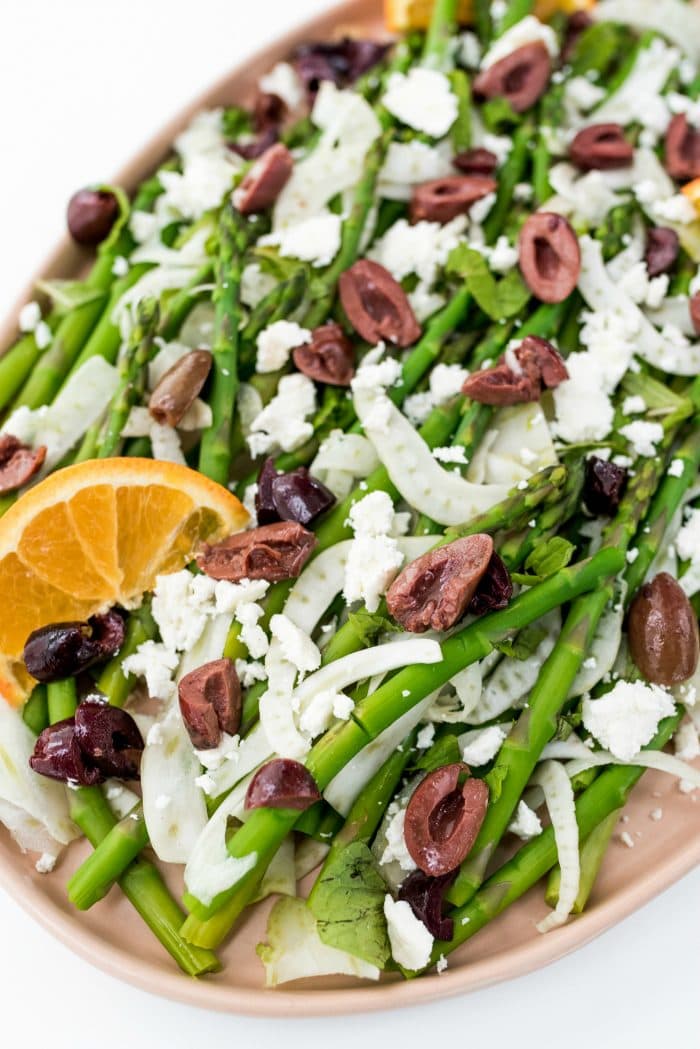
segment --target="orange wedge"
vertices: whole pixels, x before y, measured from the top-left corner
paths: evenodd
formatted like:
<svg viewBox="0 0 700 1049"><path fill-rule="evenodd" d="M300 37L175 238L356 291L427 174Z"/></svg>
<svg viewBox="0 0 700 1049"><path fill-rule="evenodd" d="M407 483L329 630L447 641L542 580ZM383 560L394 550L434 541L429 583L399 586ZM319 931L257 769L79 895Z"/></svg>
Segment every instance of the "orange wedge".
<svg viewBox="0 0 700 1049"><path fill-rule="evenodd" d="M700 216L700 178L697 178L681 187L681 191L694 207Z"/></svg>
<svg viewBox="0 0 700 1049"><path fill-rule="evenodd" d="M398 32L413 29L426 29L429 25L435 0L385 0L385 17L388 29ZM535 9L537 16L542 19L547 19L560 10L569 14L580 10L591 11L595 5L595 0L538 0ZM459 24L470 24L473 20L474 0L460 0L458 11Z"/></svg>
<svg viewBox="0 0 700 1049"><path fill-rule="evenodd" d="M153 588L156 574L178 570L191 559L199 543L241 531L249 516L235 495L195 471L177 464L143 459L115 458L86 462L58 471L23 495L0 520L0 695L16 706L26 695L28 680L22 664L17 664L30 631L52 622L83 619L116 603L127 607L138 602L143 593Z"/></svg>

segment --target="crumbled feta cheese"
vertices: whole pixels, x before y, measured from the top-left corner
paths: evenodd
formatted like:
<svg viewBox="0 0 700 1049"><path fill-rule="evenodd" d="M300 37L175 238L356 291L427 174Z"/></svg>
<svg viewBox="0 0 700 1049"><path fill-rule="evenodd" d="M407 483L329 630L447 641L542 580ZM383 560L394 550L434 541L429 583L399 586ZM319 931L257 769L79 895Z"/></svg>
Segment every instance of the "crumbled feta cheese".
<svg viewBox="0 0 700 1049"><path fill-rule="evenodd" d="M528 806L525 801L521 800L518 805L515 816L508 827L508 831L517 836L522 840L526 841L539 835L542 831L542 825L540 819L535 811Z"/></svg>
<svg viewBox="0 0 700 1049"><path fill-rule="evenodd" d="M620 841L628 848L634 848L634 841L631 835L627 831L623 831L619 836Z"/></svg>
<svg viewBox="0 0 700 1049"><path fill-rule="evenodd" d="M152 602L152 614L158 626L163 643L172 651L185 651L190 649L201 636L211 611L211 604L214 597L216 581L204 575L195 576L183 569L183 571L157 576Z"/></svg>
<svg viewBox="0 0 700 1049"><path fill-rule="evenodd" d="M382 359L386 348L384 342L380 344L366 354L352 381L352 390L375 390L395 385L401 377L401 364L395 359L390 357Z"/></svg>
<svg viewBox="0 0 700 1049"><path fill-rule="evenodd" d="M467 216L461 215L444 225L436 222L421 221L412 225L404 218L394 223L380 239L375 242L368 253L368 257L386 268L400 282L410 274L415 274L419 279L418 287L411 294L411 298L430 295L430 290L444 267L451 253L460 242L467 225ZM428 315L445 302L441 296L435 299L429 298L428 303L420 310Z"/></svg>
<svg viewBox="0 0 700 1049"><path fill-rule="evenodd" d="M517 183L514 189L514 201L521 203L528 203L532 198L534 194L534 190L530 183L525 182Z"/></svg>
<svg viewBox="0 0 700 1049"><path fill-rule="evenodd" d="M383 198L409 201L415 185L453 174L452 151L448 142L440 143L435 146L414 139L409 142L392 142L389 146L384 163L379 176L379 196Z"/></svg>
<svg viewBox="0 0 700 1049"><path fill-rule="evenodd" d="M52 334L48 324L41 319L34 329L34 337L38 349L42 350L48 347L52 340Z"/></svg>
<svg viewBox="0 0 700 1049"><path fill-rule="evenodd" d="M30 301L23 306L20 311L18 320L18 324L20 331L27 333L34 331L41 320L41 310L38 303L34 301Z"/></svg>
<svg viewBox="0 0 700 1049"><path fill-rule="evenodd" d="M658 201L652 205L652 210L656 218L660 221L685 225L695 222L698 216L694 206L685 194L679 193L671 196L664 200Z"/></svg>
<svg viewBox="0 0 700 1049"><path fill-rule="evenodd" d="M596 112L596 121L602 123L614 122L624 126L637 121L658 137L666 131L670 118L670 112L662 91L666 83L681 59L677 49L666 45L660 37L656 36L649 46L639 50L632 68L620 87L609 96Z"/></svg>
<svg viewBox="0 0 700 1049"><path fill-rule="evenodd" d="M247 439L250 453L254 458L279 450L294 451L313 435L313 426L305 420L316 410L316 393L314 383L306 376L299 373L282 376L279 383L277 394L251 423L251 431Z"/></svg>
<svg viewBox="0 0 700 1049"><path fill-rule="evenodd" d="M416 130L424 132L434 138L441 138L447 134L457 118L458 112L457 100L451 89L450 81L446 75L436 71L414 66L406 74L396 72L389 76L387 89L382 100L384 106L396 118Z"/></svg>
<svg viewBox="0 0 700 1049"><path fill-rule="evenodd" d="M626 560L628 564L633 564L637 559L639 555L639 549L633 547L626 552Z"/></svg>
<svg viewBox="0 0 700 1049"><path fill-rule="evenodd" d="M667 472L668 475L676 478L682 477L684 472L684 463L682 459L676 458L670 463Z"/></svg>
<svg viewBox="0 0 700 1049"><path fill-rule="evenodd" d="M54 868L57 861L57 856L48 852L43 852L35 864L36 871L41 874L50 873Z"/></svg>
<svg viewBox="0 0 700 1049"><path fill-rule="evenodd" d="M259 238L259 245L277 245L281 256L297 258L309 262L315 267L323 267L330 264L336 256L341 246L342 219L340 215L325 210L298 223L278 230Z"/></svg>
<svg viewBox="0 0 700 1049"><path fill-rule="evenodd" d="M599 86L594 84L585 76L576 76L569 79L566 84L565 91L566 101L581 113L587 113L605 97L605 91Z"/></svg>
<svg viewBox="0 0 700 1049"><path fill-rule="evenodd" d="M656 445L663 439L664 433L662 424L643 420L636 420L620 428L619 433L628 440L633 448L635 455L648 457L656 454Z"/></svg>
<svg viewBox="0 0 700 1049"><path fill-rule="evenodd" d="M469 373L458 365L454 364L449 365L441 363L435 366L431 372L428 391L410 395L404 402L404 410L409 419L416 425L422 424L434 408L442 405L461 392L462 387Z"/></svg>
<svg viewBox="0 0 700 1049"><path fill-rule="evenodd" d="M207 749L196 749L197 756L201 764L209 771L215 771L228 761L237 762L239 758L241 740L239 735L233 735L223 732L220 741L216 747Z"/></svg>
<svg viewBox="0 0 700 1049"><path fill-rule="evenodd" d="M254 602L240 604L235 610L234 617L241 628L239 637L253 659L259 659L266 655L269 646L267 635L258 622L264 613L262 606Z"/></svg>
<svg viewBox="0 0 700 1049"><path fill-rule="evenodd" d="M394 526L395 513L393 503L387 492L381 491L374 491L354 503L349 512L348 521L356 535L378 536L391 534Z"/></svg>
<svg viewBox="0 0 700 1049"><path fill-rule="evenodd" d="M653 821L658 822L663 818L663 810L660 808L655 808L648 814Z"/></svg>
<svg viewBox="0 0 700 1049"><path fill-rule="evenodd" d="M693 761L700 756L700 739L696 725L690 718L685 718L674 737L674 747L675 755L682 760L687 761Z"/></svg>
<svg viewBox="0 0 700 1049"><path fill-rule="evenodd" d="M286 62L279 62L266 74L260 78L259 83L260 92L275 95L283 101L292 112L301 105L305 98L305 91L303 82L292 65Z"/></svg>
<svg viewBox="0 0 700 1049"><path fill-rule="evenodd" d="M150 640L143 643L138 647L137 651L122 661L122 669L125 674L131 674L145 678L147 688L150 696L164 700L170 699L174 692L173 674L179 664L179 658L177 654L163 643Z"/></svg>
<svg viewBox="0 0 700 1049"><path fill-rule="evenodd" d="M621 761L629 761L654 737L660 720L673 714L675 710L673 699L669 694L657 685L650 685L640 682L628 682L620 680L616 682L612 690L598 699L583 699L583 723L588 732Z"/></svg>
<svg viewBox="0 0 700 1049"><path fill-rule="evenodd" d="M496 193L489 193L478 200L472 205L469 212L469 216L471 220L475 225L479 226L483 223L490 213L496 201Z"/></svg>
<svg viewBox="0 0 700 1049"><path fill-rule="evenodd" d="M614 410L608 394L601 384L601 374L595 367L588 353L571 353L566 361L569 378L560 384L553 392L556 417L552 425L553 432L564 441L571 443L602 440L610 431L614 418ZM580 409L583 403L586 407L585 413Z"/></svg>
<svg viewBox="0 0 700 1049"><path fill-rule="evenodd" d="M463 446L455 445L456 446L437 447L433 449L432 453L434 458L440 462L464 465L468 464L465 450Z"/></svg>
<svg viewBox="0 0 700 1049"><path fill-rule="evenodd" d="M511 270L517 265L519 257L519 253L516 247L511 244L506 236L500 236L497 240L495 245L487 251L487 255L491 269L497 273L506 273Z"/></svg>
<svg viewBox="0 0 700 1049"><path fill-rule="evenodd" d="M318 648L308 635L284 614L275 614L270 621L270 629L272 634L279 642L284 658L295 666L299 673L308 673L318 669L321 663L321 655Z"/></svg>
<svg viewBox="0 0 700 1049"><path fill-rule="evenodd" d="M506 737L506 732L500 725L495 725L467 733L458 740L463 759L468 765L478 767L485 765L495 757Z"/></svg>
<svg viewBox="0 0 700 1049"><path fill-rule="evenodd" d="M381 597L386 591L402 566L404 557L400 550L396 538L384 535L374 536L361 534L356 536L351 545L346 564L343 594L348 604L362 600L370 612L376 612Z"/></svg>
<svg viewBox="0 0 700 1049"><path fill-rule="evenodd" d="M204 793L210 796L212 795L216 788L216 780L207 772L206 772L196 777L194 781L196 786L200 788Z"/></svg>
<svg viewBox="0 0 700 1049"><path fill-rule="evenodd" d="M404 901L394 901L391 895L387 894L384 903L384 912L387 922L387 929L393 958L400 965L409 970L417 970L426 966L429 961L434 940L427 928L414 914L408 902Z"/></svg>
<svg viewBox="0 0 700 1049"><path fill-rule="evenodd" d="M417 735L416 744L417 748L421 750L426 750L432 745L435 735L435 727L431 722L422 727Z"/></svg>
<svg viewBox="0 0 700 1049"><path fill-rule="evenodd" d="M447 959L444 954L441 954L438 959L436 965L436 971L439 976L448 968L448 963Z"/></svg>
<svg viewBox="0 0 700 1049"><path fill-rule="evenodd" d="M559 52L556 33L551 27L543 23L533 15L528 15L512 26L496 39L482 59L481 68L486 70L521 47L533 43L543 43L550 55L555 58Z"/></svg>
<svg viewBox="0 0 700 1049"><path fill-rule="evenodd" d="M349 720L355 706L354 700L349 696L342 692L336 693L333 702L333 715L340 720Z"/></svg>
<svg viewBox="0 0 700 1049"><path fill-rule="evenodd" d="M243 687L248 688L258 682L266 681L267 677L267 673L263 663L259 661L248 661L241 659L237 659L235 664L237 673Z"/></svg>
<svg viewBox="0 0 700 1049"><path fill-rule="evenodd" d="M636 395L624 397L622 405L622 411L624 415L640 414L645 412L647 407L643 397Z"/></svg>
<svg viewBox="0 0 700 1049"><path fill-rule="evenodd" d="M286 365L292 350L302 345L308 344L312 338L312 332L296 323L285 320L280 320L271 324L258 335L257 342L257 359L256 370L260 373L266 373L279 371Z"/></svg>
<svg viewBox="0 0 700 1049"><path fill-rule="evenodd" d="M391 816L385 832L386 846L380 860L380 864L386 865L396 861L402 870L409 872L416 870L416 864L408 851L405 839L404 828L406 809L399 807L397 803L392 803L387 814Z"/></svg>
<svg viewBox="0 0 700 1049"><path fill-rule="evenodd" d="M457 39L457 58L459 63L469 69L476 70L479 68L481 59L481 47L480 42L476 34L470 30L460 33Z"/></svg>

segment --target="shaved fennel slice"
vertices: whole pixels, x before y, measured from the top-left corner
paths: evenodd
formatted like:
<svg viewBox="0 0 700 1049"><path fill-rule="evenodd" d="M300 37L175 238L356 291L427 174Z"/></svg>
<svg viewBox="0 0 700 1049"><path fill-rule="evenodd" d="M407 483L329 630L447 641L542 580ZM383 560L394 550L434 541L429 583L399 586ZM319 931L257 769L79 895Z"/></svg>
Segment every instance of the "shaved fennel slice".
<svg viewBox="0 0 700 1049"><path fill-rule="evenodd" d="M0 823L5 826L22 852L36 853L49 864L42 870L49 870L63 849L63 845L54 838L48 831L44 823L29 814L20 807L0 799ZM40 859L37 869L43 864Z"/></svg>
<svg viewBox="0 0 700 1049"><path fill-rule="evenodd" d="M700 788L700 769L693 765L675 756L662 751L641 751L628 761L619 759L606 750L592 751L579 739L571 738L565 741L556 741L547 745L541 758L567 760L566 773L571 778L590 768L614 765L630 767L635 766L656 770L689 782L696 788Z"/></svg>
<svg viewBox="0 0 700 1049"><path fill-rule="evenodd" d="M545 416L539 404L533 403L501 409L494 417L490 430L495 436L491 443L483 442L474 456L466 477L469 481L481 484L504 484L511 487L523 480L527 480L534 472L556 464L558 460Z"/></svg>
<svg viewBox="0 0 700 1049"><path fill-rule="evenodd" d="M347 815L354 801L364 787L407 736L422 719L435 698L433 693L403 715L375 739L359 751L351 761L336 775L323 792L326 800L343 816Z"/></svg>
<svg viewBox="0 0 700 1049"><path fill-rule="evenodd" d="M642 48L637 55L633 67L618 89L611 94L594 112L595 123L618 123L625 126L638 119L640 105L650 100L657 100L662 103L661 95L667 81L677 65L679 57L678 52L656 37L648 46Z"/></svg>
<svg viewBox="0 0 700 1049"><path fill-rule="evenodd" d="M624 601L627 587L624 583L616 587L612 601L601 617L588 653L579 670L568 694L569 699L579 696L591 691L614 667L622 638L622 626L624 618Z"/></svg>
<svg viewBox="0 0 700 1049"><path fill-rule="evenodd" d="M688 297L682 295L667 297L658 308L652 310L648 308L644 311L650 322L658 329L662 329L667 325L672 325L688 338L696 338L696 333L690 315Z"/></svg>
<svg viewBox="0 0 700 1049"><path fill-rule="evenodd" d="M29 759L34 749L35 737L23 720L20 712L0 699L0 799L26 814L27 818L40 824L51 838L62 845L67 844L77 836L77 831L70 819L66 790L63 784L39 775L30 768Z"/></svg>
<svg viewBox="0 0 700 1049"><path fill-rule="evenodd" d="M367 438L359 434L346 434L339 430L334 430L323 442L309 469L312 474L330 487L334 494L338 495L333 485L334 480L344 488L349 479L348 492L352 486L353 480L366 478L380 464L373 445Z"/></svg>
<svg viewBox="0 0 700 1049"><path fill-rule="evenodd" d="M23 407L18 408L4 423L2 430L35 447L43 445L47 448L45 461L38 477L43 477L59 463L84 435L89 428L100 419L115 393L119 382L118 371L99 355L87 360L67 381L51 405L34 410Z"/></svg>
<svg viewBox="0 0 700 1049"><path fill-rule="evenodd" d="M675 375L694 376L700 369L700 343L683 347L682 351L658 332L637 305L610 279L603 261L601 243L585 236L580 238L581 256L581 270L578 287L588 306L593 310L610 310L622 316L636 334L635 340L638 354L648 363L661 370Z"/></svg>
<svg viewBox="0 0 700 1049"><path fill-rule="evenodd" d="M541 626L546 630L546 634L533 653L525 659L505 658L501 660L485 684L479 702L466 719L469 724L479 725L489 721L515 706L528 694L535 684L543 665L554 647L561 623L559 610L557 608L541 619Z"/></svg>
<svg viewBox="0 0 700 1049"><path fill-rule="evenodd" d="M229 820L240 819L243 812L248 780L237 785L205 825L195 843L185 868L184 879L187 891L205 906L209 906L218 895L236 885L257 863L257 852L250 853L242 858L231 857L227 847Z"/></svg>
<svg viewBox="0 0 700 1049"><path fill-rule="evenodd" d="M325 859L330 849L330 845L309 837L303 836L296 846L295 857L295 870L296 880L300 881L319 866Z"/></svg>
<svg viewBox="0 0 700 1049"><path fill-rule="evenodd" d="M208 792L212 797L218 797L233 787L241 780L253 771L273 754L273 749L266 735L262 725L259 721L245 737L241 742L235 754L231 760L224 761L217 769L210 770L208 774L212 784Z"/></svg>
<svg viewBox="0 0 700 1049"><path fill-rule="evenodd" d="M458 472L443 469L436 460L418 432L382 390L367 390L357 386L354 392L355 410L366 434L372 442L393 483L407 502L417 511L444 525L458 525L489 509L507 497L510 488L506 485L476 485L464 480Z"/></svg>
<svg viewBox="0 0 700 1049"><path fill-rule="evenodd" d="M270 863L263 877L257 894L252 902L258 902L274 894L291 897L296 896L296 883L295 846L293 837L289 835L283 842Z"/></svg>
<svg viewBox="0 0 700 1049"><path fill-rule="evenodd" d="M207 813L203 792L195 782L201 771L200 765L176 704L172 706L149 734L141 762L141 780L144 814L151 844L158 857L164 862L186 863L199 835L207 823ZM163 798L169 799L166 805L158 802Z"/></svg>
<svg viewBox="0 0 700 1049"><path fill-rule="evenodd" d="M608 21L624 23L640 30L654 30L671 41L683 50L696 63L700 63L700 15L696 9L680 0L601 0L591 11L592 17L599 21Z"/></svg>
<svg viewBox="0 0 700 1049"><path fill-rule="evenodd" d="M380 977L378 968L342 950L324 944L319 937L315 919L305 901L295 897L285 897L277 901L270 914L267 927L267 942L258 945L257 952L265 968L267 986L272 987L294 980L315 976L338 974L376 980Z"/></svg>
<svg viewBox="0 0 700 1049"><path fill-rule="evenodd" d="M346 540L329 547L310 562L293 586L284 606L283 613L300 629L311 637L321 618L337 595L342 591L345 577L345 568L352 540Z"/></svg>
<svg viewBox="0 0 700 1049"><path fill-rule="evenodd" d="M501 653L495 650L488 656L455 675L449 683L455 691L455 695L444 693L438 696L428 712L428 721L459 724L468 722L470 713L477 705L481 696L484 678L502 658Z"/></svg>
<svg viewBox="0 0 700 1049"><path fill-rule="evenodd" d="M558 761L548 760L539 768L531 782L542 788L553 828L561 874L559 896L556 907L546 918L537 924L538 932L545 933L565 923L573 909L579 889L580 877L579 837L574 795L569 776L563 766Z"/></svg>

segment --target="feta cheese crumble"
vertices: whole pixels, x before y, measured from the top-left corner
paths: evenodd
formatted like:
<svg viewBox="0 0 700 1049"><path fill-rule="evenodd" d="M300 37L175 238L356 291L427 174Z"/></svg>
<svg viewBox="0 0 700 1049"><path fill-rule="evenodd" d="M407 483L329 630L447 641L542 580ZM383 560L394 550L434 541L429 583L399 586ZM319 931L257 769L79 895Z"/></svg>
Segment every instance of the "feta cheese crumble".
<svg viewBox="0 0 700 1049"><path fill-rule="evenodd" d="M301 675L318 669L321 663L321 655L319 649L307 634L297 626L290 618L283 614L275 614L270 621L270 628L272 635L279 642L284 659L291 663Z"/></svg>
<svg viewBox="0 0 700 1049"><path fill-rule="evenodd" d="M409 970L417 970L426 966L429 961L434 940L427 928L414 914L407 901L394 901L391 895L387 894L384 903L384 912L387 922L387 929L393 958L400 965Z"/></svg>
<svg viewBox="0 0 700 1049"><path fill-rule="evenodd" d="M247 440L250 453L253 458L279 451L294 451L313 435L313 427L307 419L316 409L316 393L314 383L306 376L298 372L281 378L278 387L278 393L251 422L251 428Z"/></svg>
<svg viewBox="0 0 700 1049"><path fill-rule="evenodd" d="M394 802L389 810L391 818L385 830L386 846L380 860L381 866L396 862L403 871L410 872L416 870L417 866L407 849L405 838L404 829L406 810Z"/></svg>
<svg viewBox="0 0 700 1049"><path fill-rule="evenodd" d="M458 739L463 759L468 765L478 767L485 765L495 757L506 737L506 732L500 725L493 725L481 730L467 733Z"/></svg>
<svg viewBox="0 0 700 1049"><path fill-rule="evenodd" d="M270 325L260 333L257 339L257 363L256 370L260 373L267 373L279 371L287 364L291 351L295 348L309 343L312 338L312 332L296 323L285 320L279 320Z"/></svg>
<svg viewBox="0 0 700 1049"><path fill-rule="evenodd" d="M539 835L542 831L542 825L539 817L536 812L527 805L525 801L521 800L518 805L515 816L508 827L508 831L524 841L529 840Z"/></svg>
<svg viewBox="0 0 700 1049"><path fill-rule="evenodd" d="M612 690L598 699L585 698L583 705L583 723L588 732L616 757L622 761L630 761L654 737L660 721L674 713L675 708L672 696L657 685L650 685L640 682L629 682L620 680L616 682Z"/></svg>
<svg viewBox="0 0 700 1049"><path fill-rule="evenodd" d="M636 456L650 457L656 454L656 445L663 439L664 433L662 425L659 423L637 420L620 428L619 433L628 440L632 446Z"/></svg>
<svg viewBox="0 0 700 1049"><path fill-rule="evenodd" d="M30 301L23 306L20 311L18 321L18 325L21 332L28 333L34 332L41 320L41 310L38 303L34 301Z"/></svg>
<svg viewBox="0 0 700 1049"><path fill-rule="evenodd" d="M456 97L452 91L448 76L436 71L414 66L406 73L393 73L389 76L387 89L382 100L383 105L394 116L403 123L434 138L442 138L447 134L457 118L458 106Z"/></svg>
<svg viewBox="0 0 700 1049"><path fill-rule="evenodd" d="M350 548L346 564L343 594L348 604L362 599L370 612L374 612L378 608L380 597L384 594L403 564L404 557L399 548L395 535L406 531L407 522L404 515L396 514L388 493L377 491L369 494L352 506L348 520L355 533L355 537Z"/></svg>

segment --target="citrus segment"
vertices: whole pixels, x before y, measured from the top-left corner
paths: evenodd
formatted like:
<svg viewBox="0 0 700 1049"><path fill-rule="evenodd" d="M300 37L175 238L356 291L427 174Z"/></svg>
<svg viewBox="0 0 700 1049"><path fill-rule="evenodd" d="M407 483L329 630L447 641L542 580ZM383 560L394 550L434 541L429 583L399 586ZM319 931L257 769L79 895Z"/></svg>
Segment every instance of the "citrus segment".
<svg viewBox="0 0 700 1049"><path fill-rule="evenodd" d="M411 29L425 29L429 27L435 0L385 0L385 17L388 28L393 31L403 31ZM542 19L547 19L557 12L572 13L580 10L591 11L595 5L595 0L538 0L535 6L535 14ZM469 24L473 22L474 14L473 0L460 0L458 11L458 20L460 24Z"/></svg>
<svg viewBox="0 0 700 1049"><path fill-rule="evenodd" d="M57 472L23 495L0 520L0 597L3 613L0 617L0 694L13 703L26 694L30 682L23 667L12 662L20 660L26 638L32 630L52 622L85 619L96 612L116 604L131 605L153 587L157 572L177 570L189 561L200 544L242 530L249 517L236 496L184 465L148 460L116 458L82 463Z"/></svg>

